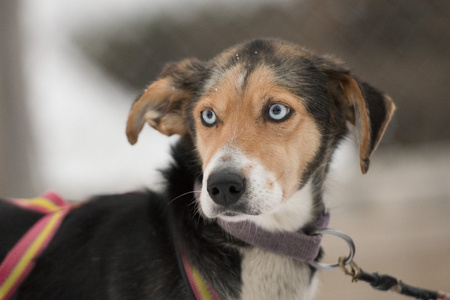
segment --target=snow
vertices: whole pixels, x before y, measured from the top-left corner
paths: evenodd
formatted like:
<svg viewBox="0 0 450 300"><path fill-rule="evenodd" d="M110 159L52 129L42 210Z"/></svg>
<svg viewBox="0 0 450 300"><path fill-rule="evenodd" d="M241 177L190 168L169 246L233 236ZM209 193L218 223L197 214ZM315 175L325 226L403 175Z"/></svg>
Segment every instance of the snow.
<svg viewBox="0 0 450 300"><path fill-rule="evenodd" d="M107 78L78 51L69 38L77 21L84 24L99 22L95 16L104 16L105 12L100 11L101 1L95 5L87 5L86 1L46 1L25 1L22 8L23 16L25 55L25 71L27 83L28 104L31 121L34 146L32 156L34 174L37 192L50 189L57 191L69 199L82 199L92 194L118 192L140 189L157 183L160 179L157 169L163 167L169 160L169 147L170 139L149 128L144 129L138 144L134 146L128 144L125 134L125 125L129 109L136 95ZM120 11L126 15L122 5L116 5L115 9L109 10L106 14L110 16ZM82 12L86 13L83 19Z"/></svg>

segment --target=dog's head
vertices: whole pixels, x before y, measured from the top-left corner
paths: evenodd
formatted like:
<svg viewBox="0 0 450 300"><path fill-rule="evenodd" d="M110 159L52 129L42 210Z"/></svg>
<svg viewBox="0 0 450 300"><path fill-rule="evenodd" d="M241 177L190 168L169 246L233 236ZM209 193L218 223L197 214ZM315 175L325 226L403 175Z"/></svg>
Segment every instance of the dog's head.
<svg viewBox="0 0 450 300"><path fill-rule="evenodd" d="M191 59L168 65L159 77L132 106L127 125L127 135L131 144L136 143L139 133L146 122L166 135L176 134L189 136L195 145L203 171L203 185L200 201L202 211L208 217L219 217L238 220L253 216L269 214L276 211L310 181L319 186L322 181L333 152L347 132L347 121L355 126L358 139L361 169L364 174L369 168L369 157L377 146L393 112L394 106L390 98L369 85L357 79L338 62L330 58L317 56L297 46L277 40L255 40L229 49L207 62Z"/></svg>

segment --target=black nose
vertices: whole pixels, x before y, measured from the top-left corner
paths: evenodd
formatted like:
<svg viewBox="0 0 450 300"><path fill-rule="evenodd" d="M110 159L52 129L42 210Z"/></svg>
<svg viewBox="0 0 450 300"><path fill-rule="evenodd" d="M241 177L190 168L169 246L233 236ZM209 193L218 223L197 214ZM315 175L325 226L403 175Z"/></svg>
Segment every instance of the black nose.
<svg viewBox="0 0 450 300"><path fill-rule="evenodd" d="M245 191L245 178L238 174L233 172L223 172L218 173L214 173L209 176L207 184L207 190L214 202L225 207L230 206L238 201L242 195Z"/></svg>

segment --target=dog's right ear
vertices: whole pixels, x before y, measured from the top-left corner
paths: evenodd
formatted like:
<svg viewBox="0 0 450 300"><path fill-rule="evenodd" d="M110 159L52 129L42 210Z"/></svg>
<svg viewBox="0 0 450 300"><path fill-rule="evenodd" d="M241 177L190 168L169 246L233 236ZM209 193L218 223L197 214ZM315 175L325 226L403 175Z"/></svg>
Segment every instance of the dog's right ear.
<svg viewBox="0 0 450 300"><path fill-rule="evenodd" d="M354 125L356 129L357 139L359 144L360 160L361 173L365 174L368 170L370 162L369 157L376 148L382 137L395 109L395 106L390 97L364 82L360 82L346 71L337 71L335 72L329 72L329 81L327 85L328 90L341 108L346 116L348 121Z"/></svg>
<svg viewBox="0 0 450 300"><path fill-rule="evenodd" d="M195 59L188 59L175 63L168 64L156 81L151 84L132 106L128 118L126 132L127 137L130 144L135 144L142 129L146 122L155 129L166 135L178 134L182 135L186 133L185 114L187 108L193 97L195 92L198 87L205 70L205 64Z"/></svg>

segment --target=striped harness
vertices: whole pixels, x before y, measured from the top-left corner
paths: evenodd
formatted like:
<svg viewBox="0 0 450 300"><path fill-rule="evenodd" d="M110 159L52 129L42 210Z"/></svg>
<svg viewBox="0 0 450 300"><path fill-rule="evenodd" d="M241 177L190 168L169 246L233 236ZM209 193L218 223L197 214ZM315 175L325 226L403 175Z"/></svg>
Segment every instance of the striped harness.
<svg viewBox="0 0 450 300"><path fill-rule="evenodd" d="M3 261L0 266L0 300L7 300L11 298L17 289L34 267L36 258L40 255L50 242L60 226L64 218L73 206L64 201L61 197L52 192L47 192L40 197L31 199L12 199L11 202L16 205L25 209L34 211L44 214L24 235L9 252Z"/></svg>
<svg viewBox="0 0 450 300"><path fill-rule="evenodd" d="M46 248L58 230L65 217L75 205L70 204L65 201L58 195L52 192L47 192L40 197L29 199L10 199L11 203L22 208L44 214L25 234L8 253L0 266L0 300L9 300L34 267L36 259ZM183 252L181 258L185 275L196 300L220 300L215 292L203 279L199 271L192 266Z"/></svg>

